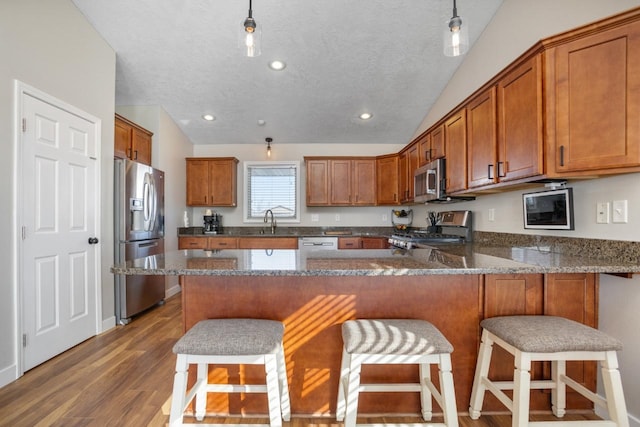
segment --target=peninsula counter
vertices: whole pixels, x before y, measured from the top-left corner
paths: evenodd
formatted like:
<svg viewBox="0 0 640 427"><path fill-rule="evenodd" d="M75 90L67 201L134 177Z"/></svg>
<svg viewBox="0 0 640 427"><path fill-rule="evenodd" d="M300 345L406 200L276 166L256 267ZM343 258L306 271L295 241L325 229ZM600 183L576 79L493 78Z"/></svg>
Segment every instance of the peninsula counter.
<svg viewBox="0 0 640 427"><path fill-rule="evenodd" d="M542 314L563 316L597 328L598 290L598 273L640 272L640 263L575 257L525 247L492 247L469 244L406 250L401 249L332 251L312 250L265 250L179 251L132 261L112 268L115 274L156 274L181 276L184 331L202 319L236 317L270 318L283 321L286 327L284 341L293 415L334 415L342 345L340 326L346 320L356 318L412 318L428 320L440 329L454 346L452 359L458 411L465 412L468 406L480 337L479 322L486 317L514 314ZM361 396L359 414L415 414L419 413L419 401L416 393L367 393ZM266 413L266 402L262 396L248 395L240 397L209 398L209 410L239 414ZM395 382L412 378L418 371L412 366L369 370L364 366L363 380ZM262 372L250 368L221 367L210 373L235 380L259 381ZM570 373L595 391L596 372L594 363L569 363ZM492 375L506 378L513 373L512 359L506 352L493 361ZM533 391L532 409L549 410L549 395L544 391ZM569 408L591 408L591 403L571 393L568 398ZM549 376L549 365L539 364L534 367L534 378ZM487 395L485 410L505 411L501 404Z"/></svg>

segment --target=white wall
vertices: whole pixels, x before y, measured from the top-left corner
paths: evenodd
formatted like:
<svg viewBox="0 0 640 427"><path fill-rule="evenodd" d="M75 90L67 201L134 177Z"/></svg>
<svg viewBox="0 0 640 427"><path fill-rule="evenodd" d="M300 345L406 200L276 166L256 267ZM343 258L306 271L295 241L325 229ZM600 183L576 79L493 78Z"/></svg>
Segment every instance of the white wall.
<svg viewBox="0 0 640 427"><path fill-rule="evenodd" d="M638 6L637 0L537 0L505 0L492 21L473 47L416 132L416 136L433 124L537 41L544 38L576 27ZM574 190L576 231L539 233L576 237L583 237L635 241L640 241L640 173L607 178L570 183ZM634 426L640 426L640 342L636 328L640 323L640 278L638 274L632 279L623 279L601 274L600 283L600 307L599 320L601 329L622 340L625 346L620 355L620 363L628 408ZM521 190L501 194L481 196L475 201L461 204L455 207L474 210L476 230L518 233L527 233L522 228ZM610 202L614 200L629 200L629 222L625 224L595 224L596 202ZM495 222L488 222L488 209L496 209ZM459 13L464 16L464 5L459 3Z"/></svg>
<svg viewBox="0 0 640 427"><path fill-rule="evenodd" d="M193 145L163 108L158 106L119 106L115 109L119 114L147 129L153 133L152 142L152 166L165 172L165 250L169 251L178 249L177 228L182 226L183 213L186 209L186 165L184 158L193 156ZM166 277L166 288L167 296L170 296L178 291L178 277Z"/></svg>
<svg viewBox="0 0 640 427"><path fill-rule="evenodd" d="M99 236L102 256L101 274L103 311L104 318L113 317L113 282L109 269L113 261L112 214L113 146L115 75L115 53L101 38L69 0L1 0L0 5L0 93L0 145L3 154L0 158L0 192L3 201L0 205L0 269L2 276L0 284L0 386L15 379L17 374L16 322L17 256L17 231L21 225L18 216L19 209L15 205L16 189L19 172L15 167L17 155L14 149L14 97L13 90L15 78L101 119L102 123L101 170L101 209L102 213Z"/></svg>

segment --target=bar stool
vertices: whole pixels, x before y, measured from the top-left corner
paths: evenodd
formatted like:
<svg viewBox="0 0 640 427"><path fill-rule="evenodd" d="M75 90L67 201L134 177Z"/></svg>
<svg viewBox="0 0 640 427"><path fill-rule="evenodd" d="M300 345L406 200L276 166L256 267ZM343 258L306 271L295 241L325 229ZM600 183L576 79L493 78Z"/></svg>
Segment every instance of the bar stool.
<svg viewBox="0 0 640 427"><path fill-rule="evenodd" d="M344 345L342 357L336 415L337 421L344 421L344 427L356 427L359 392L420 392L422 416L426 422L432 419L432 398L436 400L443 412L444 423L428 424L452 427L458 427L457 413L450 355L454 348L436 327L424 320L404 319L360 319L345 321L342 326L342 334ZM362 364L419 364L420 380L416 383L394 384L383 383L375 384L360 384L360 378ZM437 364L439 369L440 392L431 381L430 368L431 364Z"/></svg>
<svg viewBox="0 0 640 427"><path fill-rule="evenodd" d="M207 393L212 392L239 393L267 393L270 424L261 424L264 426L281 427L283 418L287 422L290 418L290 405L287 378L282 341L285 326L279 321L255 319L211 319L198 322L174 345L173 350L177 357L169 425L172 427L197 425L183 423L183 412L195 397L195 419L202 421L206 412ZM208 364L253 364L265 366L266 378L266 385L213 384L208 382ZM190 364L197 364L197 381L187 394L187 386L188 368Z"/></svg>
<svg viewBox="0 0 640 427"><path fill-rule="evenodd" d="M602 332L577 322L554 316L522 316L497 317L485 319L480 323L483 331L472 391L469 412L472 419L479 419L485 391L491 391L512 413L512 427L519 427L541 425L589 425L629 427L626 407L617 360L616 351L622 349L622 343ZM566 385L596 404L608 409L611 421L594 420L590 421L567 421L529 422L530 389L551 389L552 413L559 418L564 417L566 402ZM602 398L566 375L566 361L600 361L601 369L606 398ZM488 377L492 348L494 343L511 353L515 359L514 381L492 381ZM551 361L551 380L531 381L531 365L532 361ZM513 400L501 390L513 390Z"/></svg>

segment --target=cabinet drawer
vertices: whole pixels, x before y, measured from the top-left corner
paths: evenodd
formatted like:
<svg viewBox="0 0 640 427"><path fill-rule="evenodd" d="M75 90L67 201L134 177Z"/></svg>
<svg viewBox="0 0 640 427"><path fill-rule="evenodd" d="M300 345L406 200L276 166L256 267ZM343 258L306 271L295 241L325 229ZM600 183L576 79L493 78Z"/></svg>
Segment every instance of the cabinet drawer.
<svg viewBox="0 0 640 427"><path fill-rule="evenodd" d="M243 249L298 249L298 241L297 237L243 237L238 239L238 248Z"/></svg>
<svg viewBox="0 0 640 427"><path fill-rule="evenodd" d="M207 243L207 237L179 237L179 244L178 249L206 249Z"/></svg>
<svg viewBox="0 0 640 427"><path fill-rule="evenodd" d="M207 249L237 249L238 245L237 244L237 239L230 237L209 237L208 240Z"/></svg>
<svg viewBox="0 0 640 427"><path fill-rule="evenodd" d="M360 237L342 237L338 239L338 249L360 249L361 247L362 241Z"/></svg>

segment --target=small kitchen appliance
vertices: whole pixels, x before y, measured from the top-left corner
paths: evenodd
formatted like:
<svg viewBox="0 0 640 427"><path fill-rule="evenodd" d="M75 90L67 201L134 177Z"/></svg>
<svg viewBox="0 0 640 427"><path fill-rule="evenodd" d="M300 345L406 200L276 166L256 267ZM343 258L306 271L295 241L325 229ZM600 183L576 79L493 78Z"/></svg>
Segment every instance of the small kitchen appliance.
<svg viewBox="0 0 640 427"><path fill-rule="evenodd" d="M214 212L210 215L204 215L204 234L222 234L222 215Z"/></svg>
<svg viewBox="0 0 640 427"><path fill-rule="evenodd" d="M467 210L459 210L457 211L446 211L435 214L430 218L437 218L436 224L431 223L430 227L423 229L408 229L404 232L396 232L389 238L389 242L392 246L409 249L431 244L462 244L472 241L472 212Z"/></svg>

